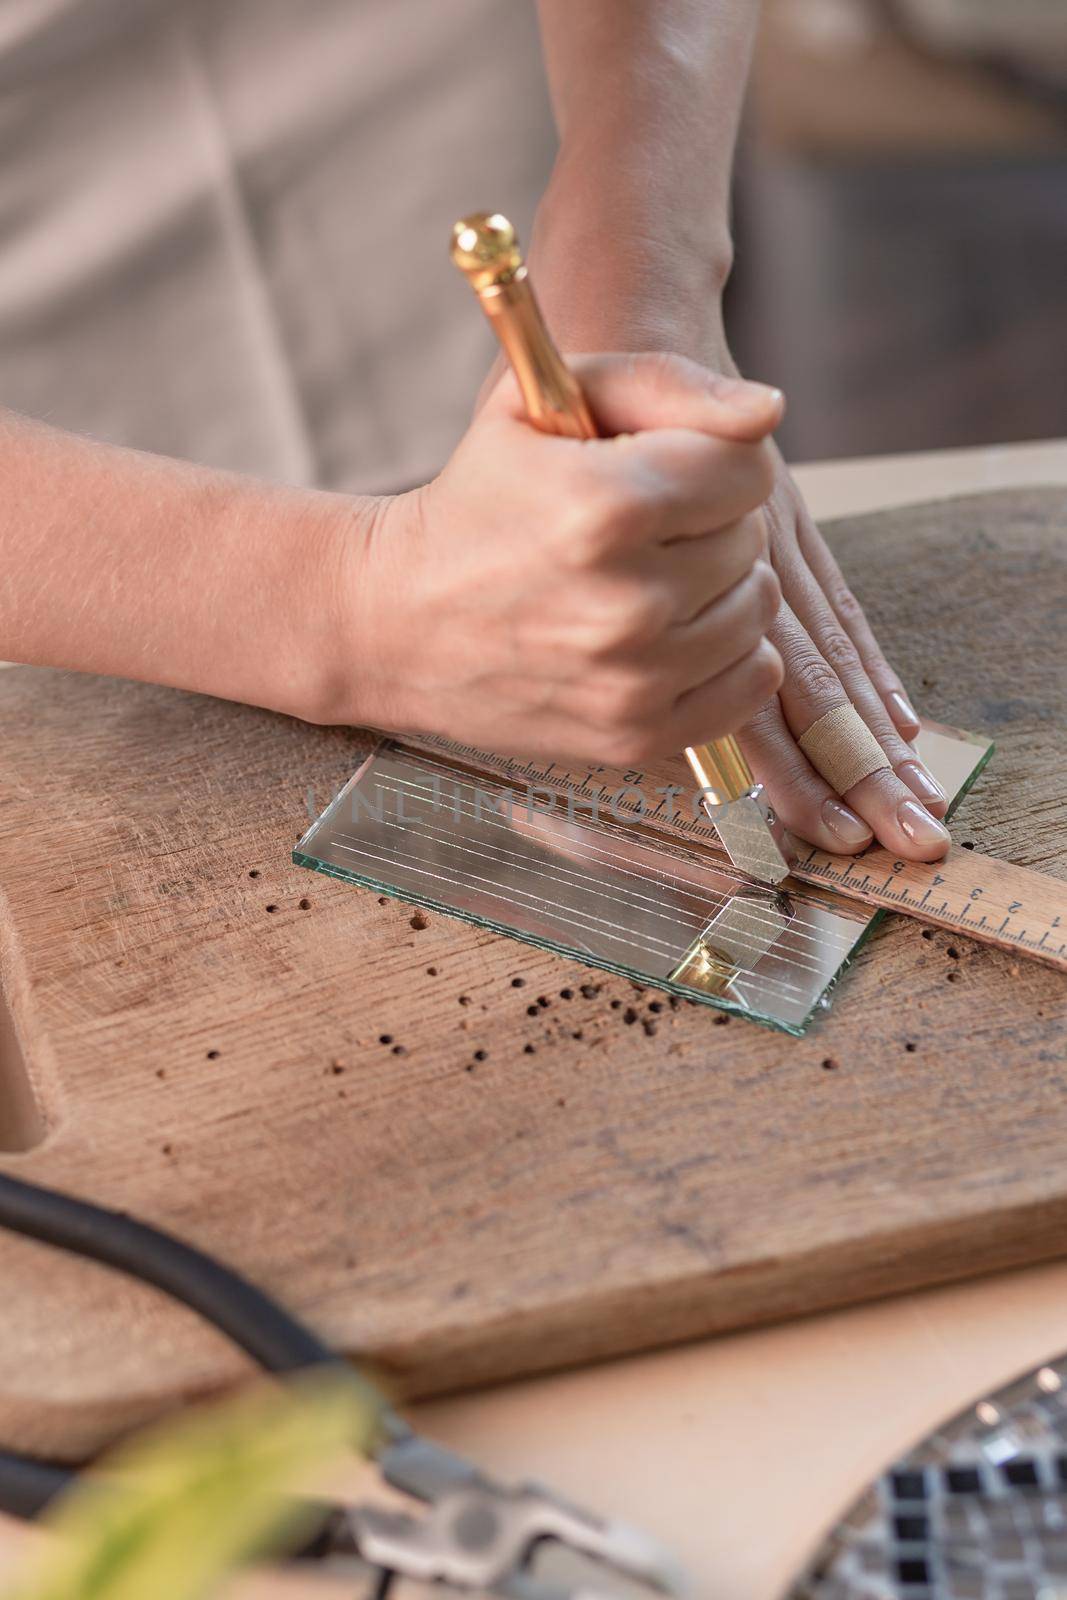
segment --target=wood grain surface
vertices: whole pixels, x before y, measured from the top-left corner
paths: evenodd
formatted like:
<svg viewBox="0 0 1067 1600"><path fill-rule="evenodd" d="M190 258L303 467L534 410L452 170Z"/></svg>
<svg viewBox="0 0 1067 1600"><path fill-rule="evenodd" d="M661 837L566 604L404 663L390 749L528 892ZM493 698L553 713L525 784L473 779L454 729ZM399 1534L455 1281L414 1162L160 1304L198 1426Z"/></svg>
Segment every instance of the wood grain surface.
<svg viewBox="0 0 1067 1600"><path fill-rule="evenodd" d="M288 853L306 825L308 789L320 807L355 764L362 736L147 686L20 669L0 674L0 961L25 1071L9 1039L0 1067L0 1165L163 1223L243 1269L346 1349L369 1354L401 1393L425 1394L730 1328L1060 1253L1067 1230L1064 980L1042 967L895 919L865 948L828 1018L798 1042L292 867ZM991 854L1066 876L1063 493L1039 490L888 513L836 525L831 539L917 702L934 718L995 736L1000 753L958 815L954 835ZM108 1272L0 1235L0 1443L78 1457L140 1419L234 1379L244 1363L189 1314Z"/></svg>

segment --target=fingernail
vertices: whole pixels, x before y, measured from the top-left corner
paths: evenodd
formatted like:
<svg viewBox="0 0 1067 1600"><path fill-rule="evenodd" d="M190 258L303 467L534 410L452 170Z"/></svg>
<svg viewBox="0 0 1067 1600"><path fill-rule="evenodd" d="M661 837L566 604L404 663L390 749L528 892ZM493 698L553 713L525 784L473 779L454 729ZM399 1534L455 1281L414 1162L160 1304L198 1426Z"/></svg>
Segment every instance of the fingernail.
<svg viewBox="0 0 1067 1600"><path fill-rule="evenodd" d="M950 840L948 832L918 801L909 799L900 802L897 808L897 816L901 827L906 836L923 848L939 845L946 846Z"/></svg>
<svg viewBox="0 0 1067 1600"><path fill-rule="evenodd" d="M784 411L785 397L780 389L755 381L743 379L727 378L720 380L719 393L735 409L749 415L754 414L765 415L769 410Z"/></svg>
<svg viewBox="0 0 1067 1600"><path fill-rule="evenodd" d="M872 831L862 819L838 801L828 798L822 802L821 813L824 822L829 830L839 839L849 852L853 851L865 845L872 838Z"/></svg>
<svg viewBox="0 0 1067 1600"><path fill-rule="evenodd" d="M919 761L904 761L897 766L896 773L918 798L926 802L937 804L944 802L947 796L926 768Z"/></svg>
<svg viewBox="0 0 1067 1600"><path fill-rule="evenodd" d="M916 731L921 727L920 720L912 707L902 692L898 691L892 691L885 697L887 706L893 721L902 732L907 730Z"/></svg>

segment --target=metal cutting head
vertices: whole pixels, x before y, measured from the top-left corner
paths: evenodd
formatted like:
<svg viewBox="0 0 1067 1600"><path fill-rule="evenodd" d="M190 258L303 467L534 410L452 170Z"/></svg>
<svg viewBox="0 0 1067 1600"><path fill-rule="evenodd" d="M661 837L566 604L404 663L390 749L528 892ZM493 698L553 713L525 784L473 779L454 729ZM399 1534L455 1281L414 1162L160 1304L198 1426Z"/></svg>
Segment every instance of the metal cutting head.
<svg viewBox="0 0 1067 1600"><path fill-rule="evenodd" d="M703 804L733 865L759 883L777 886L788 876L795 857L795 850L791 836L764 797L762 788L758 785L739 797L714 806L706 797Z"/></svg>
<svg viewBox="0 0 1067 1600"><path fill-rule="evenodd" d="M765 798L762 785L757 783L735 738L729 737L685 749L685 756L700 787L701 802L734 866L754 881L776 888L788 875L796 855L795 842Z"/></svg>

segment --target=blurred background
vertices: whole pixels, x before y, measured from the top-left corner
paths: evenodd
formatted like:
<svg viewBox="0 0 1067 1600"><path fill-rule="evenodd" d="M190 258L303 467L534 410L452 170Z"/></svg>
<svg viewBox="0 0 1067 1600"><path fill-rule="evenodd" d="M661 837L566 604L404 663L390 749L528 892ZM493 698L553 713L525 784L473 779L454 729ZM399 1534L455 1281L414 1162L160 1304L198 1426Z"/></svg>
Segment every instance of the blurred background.
<svg viewBox="0 0 1067 1600"><path fill-rule="evenodd" d="M1067 0L766 0L736 191L736 265L727 320L741 369L783 385L791 402L782 442L792 460L990 443L1067 434Z"/></svg>
<svg viewBox="0 0 1067 1600"><path fill-rule="evenodd" d="M495 347L442 249L456 215L501 196L525 239L556 150L532 0L0 0L0 367L5 405L95 437L272 477L348 491L389 492L428 480L461 436ZM741 369L783 385L791 400L782 440L793 461L1067 435L1067 0L766 0L736 181L736 265L727 316Z"/></svg>

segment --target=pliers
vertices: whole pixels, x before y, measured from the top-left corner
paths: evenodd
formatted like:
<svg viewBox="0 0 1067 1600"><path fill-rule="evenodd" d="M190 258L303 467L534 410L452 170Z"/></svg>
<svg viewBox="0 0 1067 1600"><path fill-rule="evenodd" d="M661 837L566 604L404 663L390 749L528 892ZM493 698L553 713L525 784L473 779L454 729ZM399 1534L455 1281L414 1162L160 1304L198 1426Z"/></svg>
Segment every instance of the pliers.
<svg viewBox="0 0 1067 1600"><path fill-rule="evenodd" d="M382 1600L394 1585L443 1586L467 1595L499 1596L504 1600L605 1600L621 1592L610 1580L623 1579L623 1593L682 1594L687 1587L681 1569L653 1540L625 1525L599 1518L536 1484L500 1485L469 1462L421 1437L367 1385L378 1419L378 1442L372 1454L384 1484L427 1509L423 1512L382 1504L324 1506L320 1531L305 1554L353 1561L353 1576L367 1580L367 1600ZM124 1271L181 1300L224 1332L270 1372L283 1375L318 1368L342 1369L349 1380L366 1384L318 1336L250 1282L186 1242L128 1216L0 1173L0 1226ZM71 1481L72 1471L0 1451L0 1508L21 1516L37 1515ZM593 1582L588 1581L588 1563L600 1569ZM552 1574L535 1571L535 1562L552 1567Z"/></svg>

